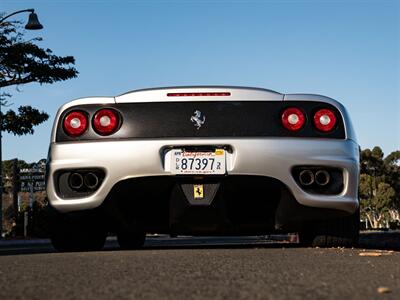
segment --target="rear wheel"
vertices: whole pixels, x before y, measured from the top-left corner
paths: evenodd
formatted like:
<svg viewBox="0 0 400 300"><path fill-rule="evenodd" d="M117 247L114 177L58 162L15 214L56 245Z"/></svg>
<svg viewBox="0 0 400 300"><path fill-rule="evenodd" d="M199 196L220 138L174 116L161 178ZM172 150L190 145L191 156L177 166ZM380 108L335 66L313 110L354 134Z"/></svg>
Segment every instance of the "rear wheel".
<svg viewBox="0 0 400 300"><path fill-rule="evenodd" d="M52 222L52 226L51 241L54 248L59 251L90 251L101 250L104 246L107 234L106 230L99 222L95 222L94 218L87 218L87 215L73 216L58 214L57 219Z"/></svg>
<svg viewBox="0 0 400 300"><path fill-rule="evenodd" d="M359 208L355 213L349 216L338 219L320 221L307 224L303 230L299 234L300 244L304 246L321 247L352 247L357 246L359 235L359 225L360 221L359 212Z"/></svg>
<svg viewBox="0 0 400 300"><path fill-rule="evenodd" d="M120 248L126 250L138 249L142 247L144 244L146 236L146 233L143 231L129 232L125 231L123 232L118 232L117 234L117 238Z"/></svg>

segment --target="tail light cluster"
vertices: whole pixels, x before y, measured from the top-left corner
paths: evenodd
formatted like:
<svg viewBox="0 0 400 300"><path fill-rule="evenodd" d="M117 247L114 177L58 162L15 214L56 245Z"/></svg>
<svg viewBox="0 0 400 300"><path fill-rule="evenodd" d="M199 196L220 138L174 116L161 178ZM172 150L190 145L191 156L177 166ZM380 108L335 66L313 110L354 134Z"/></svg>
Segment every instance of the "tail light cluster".
<svg viewBox="0 0 400 300"><path fill-rule="evenodd" d="M301 130L304 126L306 122L306 116L304 112L299 108L291 107L284 110L281 117L281 120L283 127L290 131L297 131ZM326 133L333 131L335 129L337 122L337 118L334 112L330 109L324 109L320 109L313 114L312 117L313 124L316 129L321 132Z"/></svg>
<svg viewBox="0 0 400 300"><path fill-rule="evenodd" d="M98 134L103 135L109 135L113 133L118 129L119 121L119 117L118 113L113 110L109 109L100 109L94 116L93 121L93 125L94 129Z"/></svg>
<svg viewBox="0 0 400 300"><path fill-rule="evenodd" d="M73 111L71 112L65 116L63 124L64 126L64 131L69 135L73 137L77 137L81 135L87 130L88 126L88 117L86 113L82 111Z"/></svg>
<svg viewBox="0 0 400 300"><path fill-rule="evenodd" d="M306 119L304 114L300 109L296 108L288 108L283 112L282 117L282 125L287 129L291 131L297 131L301 129L304 126Z"/></svg>
<svg viewBox="0 0 400 300"><path fill-rule="evenodd" d="M313 121L316 128L321 131L324 132L328 132L334 129L337 122L336 116L335 116L334 112L328 109L319 109L314 115Z"/></svg>
<svg viewBox="0 0 400 300"><path fill-rule="evenodd" d="M116 132L119 128L121 122L121 118L119 113L112 109L99 109L94 115L92 119L92 127L97 134L105 136L110 135ZM89 116L86 112L78 110L69 112L64 118L63 125L64 130L66 134L72 137L78 137L85 133L89 126Z"/></svg>

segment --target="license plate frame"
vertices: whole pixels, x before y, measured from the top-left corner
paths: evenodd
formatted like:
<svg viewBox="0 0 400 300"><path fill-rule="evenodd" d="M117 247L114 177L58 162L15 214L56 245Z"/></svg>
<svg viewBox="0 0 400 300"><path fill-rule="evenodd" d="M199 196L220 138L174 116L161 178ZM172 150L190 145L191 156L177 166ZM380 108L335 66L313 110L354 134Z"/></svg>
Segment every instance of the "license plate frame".
<svg viewBox="0 0 400 300"><path fill-rule="evenodd" d="M174 149L171 151L170 168L170 172L175 175L226 175L226 153L225 149L218 148L210 151L204 150L196 150Z"/></svg>

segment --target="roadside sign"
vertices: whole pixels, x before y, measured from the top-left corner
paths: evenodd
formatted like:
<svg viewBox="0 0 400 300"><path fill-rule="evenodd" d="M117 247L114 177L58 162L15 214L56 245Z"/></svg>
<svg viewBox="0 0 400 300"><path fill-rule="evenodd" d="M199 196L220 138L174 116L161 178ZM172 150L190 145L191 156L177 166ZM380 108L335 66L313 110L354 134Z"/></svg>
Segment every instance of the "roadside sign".
<svg viewBox="0 0 400 300"><path fill-rule="evenodd" d="M34 166L36 167L30 168L20 169L20 191L25 192L31 192L31 193L39 191L44 191L45 189L45 179L44 168L39 166Z"/></svg>

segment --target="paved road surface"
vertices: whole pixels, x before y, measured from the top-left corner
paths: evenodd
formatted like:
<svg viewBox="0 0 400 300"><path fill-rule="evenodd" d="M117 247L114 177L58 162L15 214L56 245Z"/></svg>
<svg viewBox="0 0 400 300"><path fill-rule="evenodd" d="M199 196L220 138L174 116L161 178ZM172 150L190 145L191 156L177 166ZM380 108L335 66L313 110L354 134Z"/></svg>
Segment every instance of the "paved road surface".
<svg viewBox="0 0 400 300"><path fill-rule="evenodd" d="M145 249L136 251L121 251L116 248L115 241L109 241L106 249L100 252L56 253L45 243L34 246L15 249L0 249L0 299L180 299L387 299L400 299L400 252L353 249L337 249L301 248L283 243L272 243L262 238L188 238L168 239L159 237L150 239Z"/></svg>

